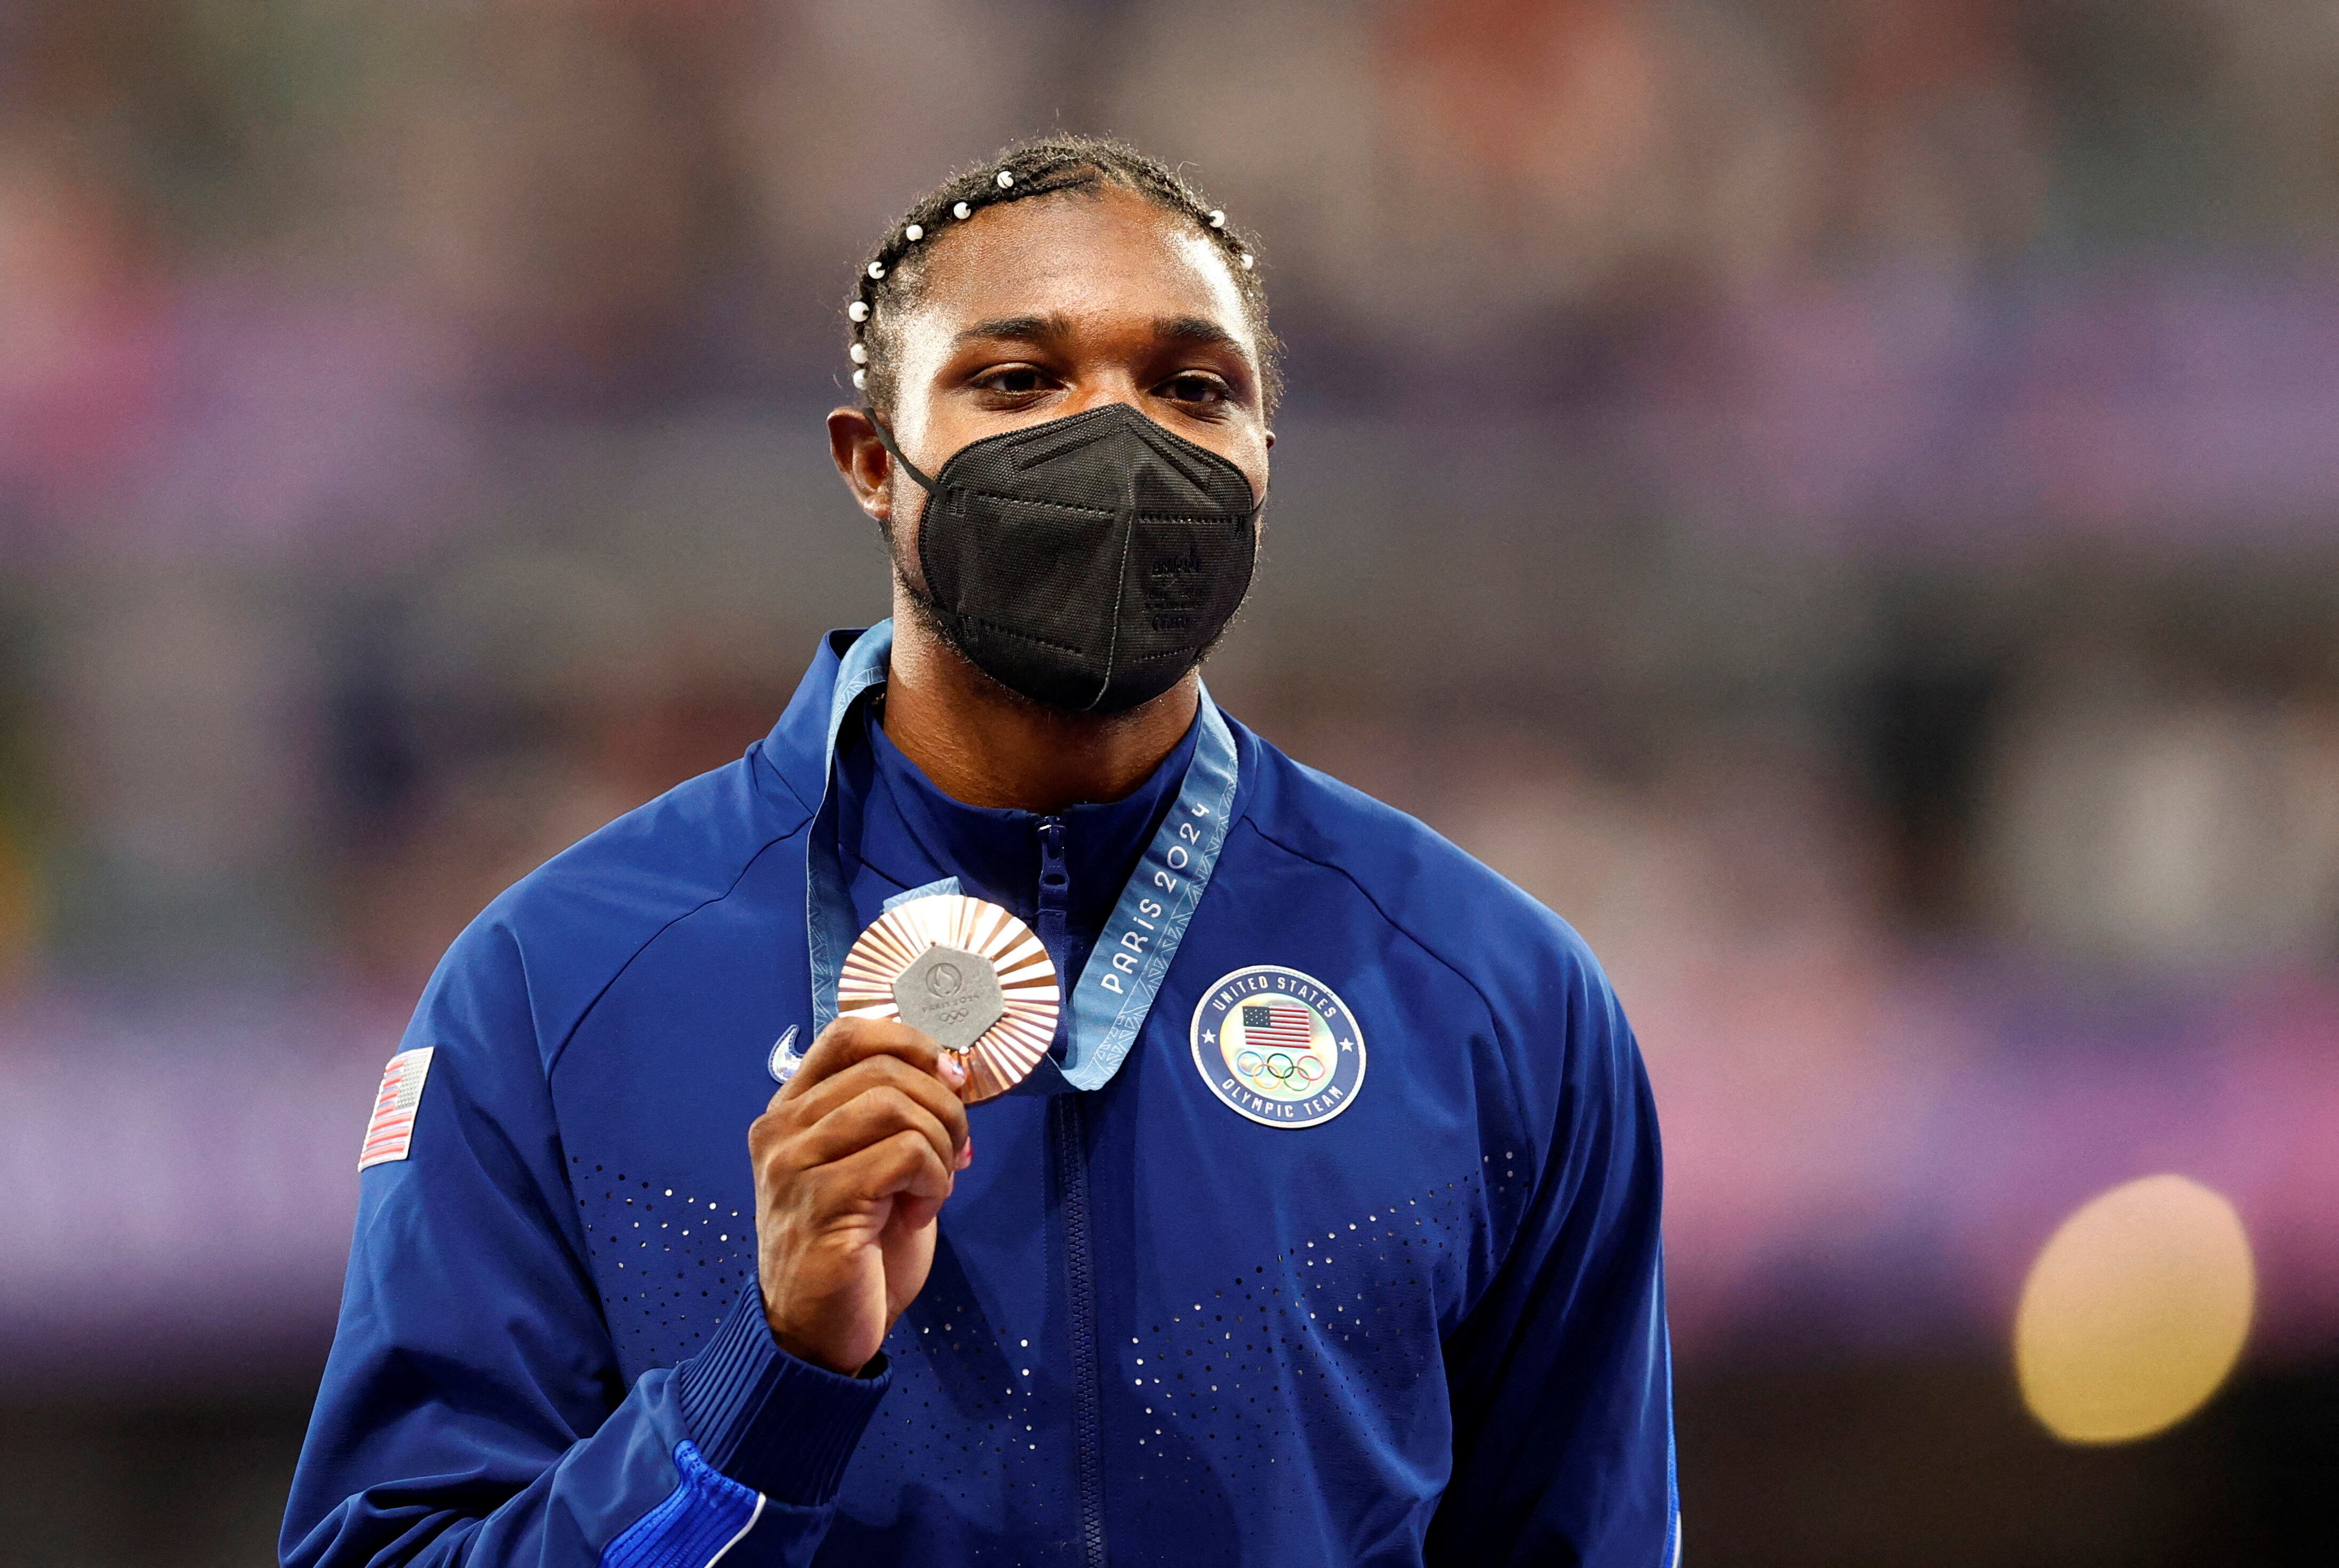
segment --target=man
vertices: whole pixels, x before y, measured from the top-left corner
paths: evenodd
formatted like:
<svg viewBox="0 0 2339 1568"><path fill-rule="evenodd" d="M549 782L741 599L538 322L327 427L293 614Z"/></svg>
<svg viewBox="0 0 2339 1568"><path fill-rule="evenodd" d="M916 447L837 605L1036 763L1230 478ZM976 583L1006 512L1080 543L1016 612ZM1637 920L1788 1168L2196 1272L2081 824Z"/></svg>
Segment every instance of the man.
<svg viewBox="0 0 2339 1568"><path fill-rule="evenodd" d="M288 1564L1137 1563L1673 1563L1677 1550L1654 1118L1634 1043L1603 975L1567 927L1418 824L1289 761L1214 709L1196 671L1248 586L1268 470L1274 349L1248 243L1176 174L1120 144L1062 137L1017 148L923 200L868 259L848 314L861 406L828 417L836 464L893 551L891 626L830 636L777 727L736 764L685 784L556 858L498 899L458 941L426 992L370 1126L345 1305L282 1536ZM853 1007L858 932L917 910L990 905L1030 927L1056 978L1027 991L1044 1029L1014 1090L968 1107L982 1049L937 1045L992 970L955 947L931 1001Z"/></svg>

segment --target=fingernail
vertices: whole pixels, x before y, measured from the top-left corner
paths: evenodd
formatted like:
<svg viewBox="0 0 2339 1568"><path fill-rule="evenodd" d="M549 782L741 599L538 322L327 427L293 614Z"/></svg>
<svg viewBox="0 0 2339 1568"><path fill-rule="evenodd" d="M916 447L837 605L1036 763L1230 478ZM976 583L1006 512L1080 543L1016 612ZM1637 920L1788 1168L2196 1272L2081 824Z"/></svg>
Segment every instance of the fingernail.
<svg viewBox="0 0 2339 1568"><path fill-rule="evenodd" d="M971 1130L958 1155L955 1169L962 1170L971 1165L972 1158L972 1134Z"/></svg>
<svg viewBox="0 0 2339 1568"><path fill-rule="evenodd" d="M963 1086L967 1078L966 1070L952 1053L942 1052L938 1058L939 1070L945 1081L955 1087Z"/></svg>

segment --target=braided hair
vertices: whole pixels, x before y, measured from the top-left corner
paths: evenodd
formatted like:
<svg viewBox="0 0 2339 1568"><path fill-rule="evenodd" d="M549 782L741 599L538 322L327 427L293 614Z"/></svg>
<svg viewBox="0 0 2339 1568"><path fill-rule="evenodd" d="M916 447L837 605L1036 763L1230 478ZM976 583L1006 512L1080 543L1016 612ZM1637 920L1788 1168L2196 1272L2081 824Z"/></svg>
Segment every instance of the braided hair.
<svg viewBox="0 0 2339 1568"><path fill-rule="evenodd" d="M1266 296L1255 262L1255 242L1180 173L1122 142L1083 134L1061 134L1015 143L987 163L959 173L913 203L865 257L847 311L853 380L873 409L889 412L896 391L894 325L918 298L932 245L951 226L986 208L1061 192L1121 188L1189 221L1212 242L1227 263L1258 346L1263 401L1271 413L1280 391L1279 344L1268 326Z"/></svg>

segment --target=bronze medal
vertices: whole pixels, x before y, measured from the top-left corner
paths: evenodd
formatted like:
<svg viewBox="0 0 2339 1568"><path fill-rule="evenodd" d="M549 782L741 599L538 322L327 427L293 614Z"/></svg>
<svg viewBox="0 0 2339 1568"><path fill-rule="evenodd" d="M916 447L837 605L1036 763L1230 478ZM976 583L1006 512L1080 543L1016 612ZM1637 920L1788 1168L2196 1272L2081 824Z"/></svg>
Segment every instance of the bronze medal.
<svg viewBox="0 0 2339 1568"><path fill-rule="evenodd" d="M969 1076L962 1098L971 1104L1002 1094L1027 1076L1051 1047L1061 1001L1059 979L1044 946L1028 926L1001 906L962 894L939 893L903 902L883 914L858 937L842 965L837 991L838 1015L902 1021L923 1031L960 1060Z"/></svg>

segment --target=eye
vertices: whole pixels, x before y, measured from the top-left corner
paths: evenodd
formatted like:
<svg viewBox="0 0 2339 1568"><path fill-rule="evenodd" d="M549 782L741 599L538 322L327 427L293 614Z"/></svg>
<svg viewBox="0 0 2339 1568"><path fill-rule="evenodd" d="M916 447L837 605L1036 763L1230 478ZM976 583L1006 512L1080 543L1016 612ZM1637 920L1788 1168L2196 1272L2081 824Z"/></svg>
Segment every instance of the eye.
<svg viewBox="0 0 2339 1568"><path fill-rule="evenodd" d="M1046 374L1036 367L1022 364L995 367L974 378L972 385L982 390L1012 396L1027 395L1046 390L1051 381Z"/></svg>
<svg viewBox="0 0 2339 1568"><path fill-rule="evenodd" d="M1199 405L1216 404L1231 399L1231 391L1224 380L1215 375L1201 371L1188 371L1172 378L1155 390L1157 394L1178 402Z"/></svg>

